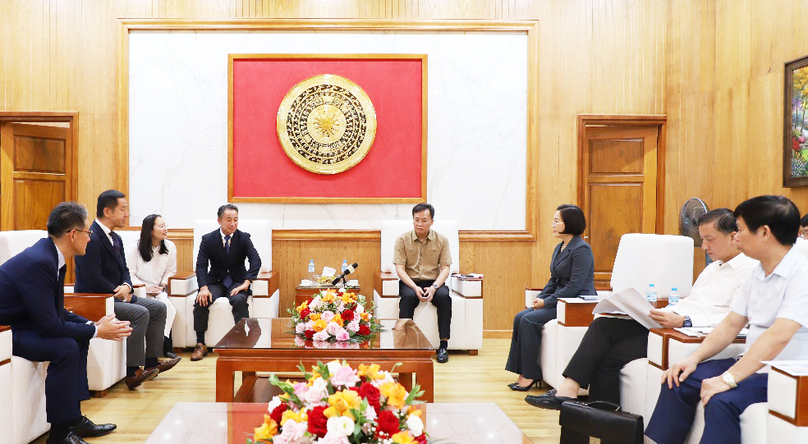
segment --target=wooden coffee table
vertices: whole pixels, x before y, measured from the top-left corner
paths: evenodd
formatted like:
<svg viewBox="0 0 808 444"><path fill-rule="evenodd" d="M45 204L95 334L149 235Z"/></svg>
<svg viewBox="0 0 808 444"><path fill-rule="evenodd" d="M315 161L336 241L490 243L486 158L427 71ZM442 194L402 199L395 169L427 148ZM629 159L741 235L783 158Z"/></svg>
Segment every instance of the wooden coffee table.
<svg viewBox="0 0 808 444"><path fill-rule="evenodd" d="M304 341L292 333L290 318L246 318L238 322L214 348L219 356L216 366L216 402L229 402L244 400L258 380L255 372L269 372L286 374L299 372L298 367L301 363L307 370L319 361L324 363L336 359L345 360L355 368L360 364L378 364L383 370L399 373L399 382L410 391L415 381L424 392L421 400L432 403L434 395L433 357L434 351L427 339L412 320L379 320L385 331L377 334L370 340L357 343L337 343ZM235 371L242 371L242 385L235 397L233 392Z"/></svg>

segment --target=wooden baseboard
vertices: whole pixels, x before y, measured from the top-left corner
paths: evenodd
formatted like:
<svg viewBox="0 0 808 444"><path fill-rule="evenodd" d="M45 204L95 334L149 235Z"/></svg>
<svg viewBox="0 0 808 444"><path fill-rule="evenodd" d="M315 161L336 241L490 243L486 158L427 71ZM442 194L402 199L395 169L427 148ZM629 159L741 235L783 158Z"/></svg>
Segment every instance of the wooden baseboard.
<svg viewBox="0 0 808 444"><path fill-rule="evenodd" d="M483 330L483 338L492 339L510 339L512 334L511 330Z"/></svg>

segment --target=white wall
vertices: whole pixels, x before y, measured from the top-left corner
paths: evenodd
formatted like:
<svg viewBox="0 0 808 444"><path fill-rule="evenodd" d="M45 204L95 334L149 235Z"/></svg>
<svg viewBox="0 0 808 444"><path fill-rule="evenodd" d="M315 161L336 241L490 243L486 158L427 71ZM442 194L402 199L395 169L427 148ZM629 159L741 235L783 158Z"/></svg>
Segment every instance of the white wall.
<svg viewBox="0 0 808 444"><path fill-rule="evenodd" d="M137 225L149 213L161 213L171 227L192 227L194 219L214 217L217 207L227 200L227 157L228 53L393 53L428 54L428 125L427 200L436 206L436 218L457 219L461 230L525 230L528 43L525 32L447 32L433 33L401 32L131 31L129 37L129 133L131 225ZM378 229L380 220L410 218L411 204L239 204L241 217L283 220L282 228L339 229Z"/></svg>

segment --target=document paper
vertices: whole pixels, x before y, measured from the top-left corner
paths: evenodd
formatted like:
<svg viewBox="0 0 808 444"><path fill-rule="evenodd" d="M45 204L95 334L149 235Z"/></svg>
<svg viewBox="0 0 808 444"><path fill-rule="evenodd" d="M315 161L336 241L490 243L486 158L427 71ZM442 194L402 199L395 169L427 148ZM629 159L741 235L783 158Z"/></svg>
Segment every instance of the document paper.
<svg viewBox="0 0 808 444"><path fill-rule="evenodd" d="M650 318L649 313L654 307L648 302L644 296L632 288L629 288L613 293L598 303L593 310L593 314L626 314L641 324L648 329L657 328L661 328L660 324Z"/></svg>

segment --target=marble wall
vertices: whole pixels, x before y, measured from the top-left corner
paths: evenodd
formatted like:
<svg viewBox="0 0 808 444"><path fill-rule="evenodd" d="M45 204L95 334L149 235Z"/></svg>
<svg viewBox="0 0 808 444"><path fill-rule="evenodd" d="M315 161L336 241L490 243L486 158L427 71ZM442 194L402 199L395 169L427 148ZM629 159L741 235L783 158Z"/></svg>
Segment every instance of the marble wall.
<svg viewBox="0 0 808 444"><path fill-rule="evenodd" d="M137 225L148 213L162 213L172 228L190 228L195 219L213 217L218 206L227 200L228 53L336 53L428 54L428 129L427 200L436 206L436 218L455 219L462 230L525 230L526 190L528 40L525 32L450 32L198 31L131 31L129 35L129 195L132 225ZM311 229L379 229L381 220L409 218L412 204L240 204L241 217L282 220L282 228Z"/></svg>

